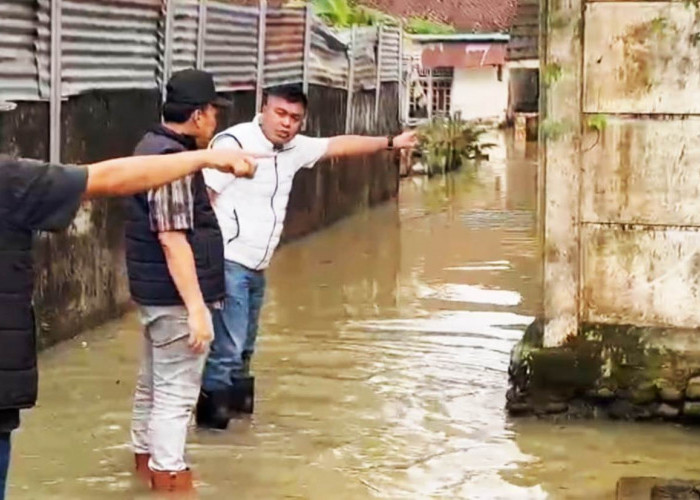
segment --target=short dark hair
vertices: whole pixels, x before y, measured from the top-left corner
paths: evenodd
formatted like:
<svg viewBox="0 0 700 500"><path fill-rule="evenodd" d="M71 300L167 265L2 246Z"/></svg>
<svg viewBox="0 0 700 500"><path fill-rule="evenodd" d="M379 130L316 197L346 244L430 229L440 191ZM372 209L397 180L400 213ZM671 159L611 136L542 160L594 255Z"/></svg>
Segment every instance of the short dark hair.
<svg viewBox="0 0 700 500"><path fill-rule="evenodd" d="M186 122L191 118L192 114L198 110L204 111L209 104L201 105L196 105L172 102L165 102L163 106L163 119L165 122L181 124Z"/></svg>
<svg viewBox="0 0 700 500"><path fill-rule="evenodd" d="M269 96L279 97L290 103L302 103L304 109L308 109L308 99L301 85L295 84L287 84L273 87L265 90L263 98L263 104L266 104Z"/></svg>

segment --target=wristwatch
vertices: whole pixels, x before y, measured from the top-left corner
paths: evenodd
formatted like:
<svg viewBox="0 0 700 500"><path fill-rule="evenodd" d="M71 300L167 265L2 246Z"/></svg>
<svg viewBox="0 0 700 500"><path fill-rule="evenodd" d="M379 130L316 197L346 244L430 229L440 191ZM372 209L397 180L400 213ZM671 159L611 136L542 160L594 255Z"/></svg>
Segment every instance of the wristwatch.
<svg viewBox="0 0 700 500"><path fill-rule="evenodd" d="M388 142L387 150L388 149L390 150L394 148L394 137L392 136L387 136Z"/></svg>

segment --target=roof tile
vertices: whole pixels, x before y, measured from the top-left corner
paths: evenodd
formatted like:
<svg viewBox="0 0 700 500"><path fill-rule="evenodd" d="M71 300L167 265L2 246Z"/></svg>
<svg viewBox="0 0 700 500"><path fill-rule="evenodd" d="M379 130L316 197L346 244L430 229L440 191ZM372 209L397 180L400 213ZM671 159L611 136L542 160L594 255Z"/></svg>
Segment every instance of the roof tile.
<svg viewBox="0 0 700 500"><path fill-rule="evenodd" d="M511 27L516 11L518 0L374 0L360 0L365 4L396 16L406 17L417 16L424 17L434 21L444 22L454 25L459 31L489 32L506 31Z"/></svg>

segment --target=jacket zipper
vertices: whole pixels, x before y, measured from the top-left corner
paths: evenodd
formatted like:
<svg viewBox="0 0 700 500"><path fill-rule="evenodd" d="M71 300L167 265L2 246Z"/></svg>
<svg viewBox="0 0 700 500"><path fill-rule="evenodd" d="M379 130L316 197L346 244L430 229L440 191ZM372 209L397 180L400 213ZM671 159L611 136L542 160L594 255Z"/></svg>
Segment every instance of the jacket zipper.
<svg viewBox="0 0 700 500"><path fill-rule="evenodd" d="M240 222L237 214L237 210L235 208L233 211L234 220L236 221L237 227L237 231L235 235L227 241L227 244L229 244L239 237L241 229L240 228Z"/></svg>
<svg viewBox="0 0 700 500"><path fill-rule="evenodd" d="M278 162L278 157L276 153L274 157L275 179L275 188L272 195L270 204L273 215L273 225L263 258L261 260L256 266L256 268L260 267L264 263L267 258L270 249L270 245L276 228L277 222L277 215L274 208L274 200L278 190L279 185Z"/></svg>

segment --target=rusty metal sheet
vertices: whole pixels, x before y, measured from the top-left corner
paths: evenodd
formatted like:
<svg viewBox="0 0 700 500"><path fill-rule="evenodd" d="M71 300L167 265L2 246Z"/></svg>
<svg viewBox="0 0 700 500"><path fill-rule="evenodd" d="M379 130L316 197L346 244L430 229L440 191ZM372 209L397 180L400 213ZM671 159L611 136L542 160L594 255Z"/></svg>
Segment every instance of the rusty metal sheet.
<svg viewBox="0 0 700 500"><path fill-rule="evenodd" d="M351 30L347 29L337 31L337 36L342 42L348 45L348 51L349 57L354 57L355 62L354 73L355 87L355 91L373 89L376 87L376 70L377 66L376 55L376 48L378 40L378 31L377 27L358 27L356 31L355 46L351 47Z"/></svg>
<svg viewBox="0 0 700 500"><path fill-rule="evenodd" d="M230 91L255 88L257 68L258 8L245 7L219 2L208 1L207 6L207 27L205 37L205 45L204 68L213 74L218 91Z"/></svg>
<svg viewBox="0 0 700 500"><path fill-rule="evenodd" d="M633 113L700 113L700 60L697 56L697 34L700 30L700 23L696 22L696 8L680 2L628 2L608 3L587 3L585 18L585 53L584 58L585 74L584 107L585 112Z"/></svg>
<svg viewBox="0 0 700 500"><path fill-rule="evenodd" d="M321 22L318 18L314 18L312 26L311 52L309 66L309 82L313 84L345 89L347 88L348 67L347 44Z"/></svg>
<svg viewBox="0 0 700 500"><path fill-rule="evenodd" d="M582 231L582 285L581 316L583 321L613 324L633 324L639 326L668 326L697 328L700 324L700 308L691 306L700 302L700 231L689 230L637 227L623 229L618 226L585 225Z"/></svg>
<svg viewBox="0 0 700 500"><path fill-rule="evenodd" d="M351 51L355 59L355 67L354 71L355 83L355 90L366 90L376 88L376 75L377 69L376 48L378 40L378 31L376 27L363 27L357 29L356 40L355 47L350 47Z"/></svg>
<svg viewBox="0 0 700 500"><path fill-rule="evenodd" d="M291 83L301 83L303 79L303 71L305 20L305 8L268 9L265 42L265 66L264 83L265 87Z"/></svg>
<svg viewBox="0 0 700 500"><path fill-rule="evenodd" d="M582 201L582 219L591 222L613 222L682 225L700 225L700 140L700 118L677 120L666 120L609 118L602 136L592 130L584 139L582 147L588 149L583 156Z"/></svg>
<svg viewBox="0 0 700 500"><path fill-rule="evenodd" d="M439 43L426 45L422 53L422 67L427 68L450 67L457 68L477 68L491 66L501 66L505 64L507 43L492 43Z"/></svg>

